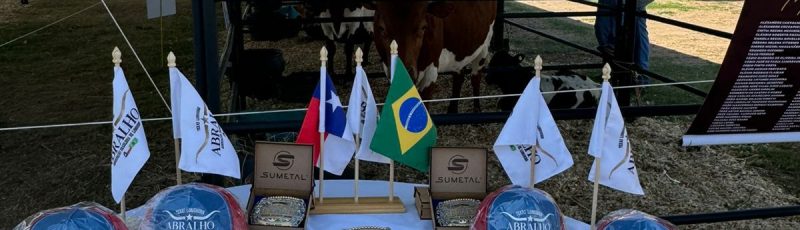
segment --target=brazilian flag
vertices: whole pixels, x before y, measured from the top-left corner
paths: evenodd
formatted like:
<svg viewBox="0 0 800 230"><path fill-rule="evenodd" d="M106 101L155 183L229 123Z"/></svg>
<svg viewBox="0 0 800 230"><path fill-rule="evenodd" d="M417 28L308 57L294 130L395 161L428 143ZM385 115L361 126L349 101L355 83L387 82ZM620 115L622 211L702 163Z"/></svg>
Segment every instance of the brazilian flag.
<svg viewBox="0 0 800 230"><path fill-rule="evenodd" d="M424 104L405 67L399 58L395 58L395 69L390 88L377 125L373 139L370 145L372 150L389 158L423 172L427 172L429 168L429 150L436 143L437 131Z"/></svg>

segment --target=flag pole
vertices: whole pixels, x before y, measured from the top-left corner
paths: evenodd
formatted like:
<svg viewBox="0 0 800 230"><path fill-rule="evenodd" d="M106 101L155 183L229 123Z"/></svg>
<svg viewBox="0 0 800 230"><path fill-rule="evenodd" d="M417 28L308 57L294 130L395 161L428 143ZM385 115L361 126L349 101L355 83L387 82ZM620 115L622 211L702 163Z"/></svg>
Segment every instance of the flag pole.
<svg viewBox="0 0 800 230"><path fill-rule="evenodd" d="M394 201L394 188L395 174L394 176L395 167L394 160L390 160L389 182L389 201L390 203ZM395 60L398 55L398 46L397 41L393 40L390 45L391 53L390 67L390 86L392 80L393 82L394 68L391 67L395 65Z"/></svg>
<svg viewBox="0 0 800 230"><path fill-rule="evenodd" d="M600 171L599 167L600 167L599 161L601 159L597 158L594 160L595 170L595 174L594 179L595 177L593 188L592 206L591 215L591 230L595 230L596 228L596 218L598 198L599 183Z"/></svg>
<svg viewBox="0 0 800 230"><path fill-rule="evenodd" d="M389 201L390 203L393 202L394 194L394 187L395 175L394 177L395 165L394 160L392 160L390 161L389 188Z"/></svg>
<svg viewBox="0 0 800 230"><path fill-rule="evenodd" d="M115 67L117 68L121 68L120 63L122 62L121 57L121 51L117 48L119 47L115 47L112 52L112 63L113 61ZM125 214L126 210L125 201L125 195L123 194L120 204L120 214L122 219L125 220Z"/></svg>
<svg viewBox="0 0 800 230"><path fill-rule="evenodd" d="M536 155L537 151L540 147L538 139L538 133L535 129L533 133L536 133L536 140L535 144L531 149L531 155L529 159L530 165L530 178L529 183L530 183L529 187L533 189L535 187L536 179L535 175ZM539 55L537 55L534 61L535 77L541 77L541 73L543 61Z"/></svg>
<svg viewBox="0 0 800 230"><path fill-rule="evenodd" d="M321 76L319 85L320 85L320 119L318 126L320 132L319 157L318 155L319 171L319 187L318 191L319 199L319 203L322 204L324 203L323 199L324 173L324 142L325 138L324 131L325 123L324 117L326 112L325 107L326 101L327 99L325 98L326 94L325 86L327 85L327 78L322 77L327 73L321 72L320 75ZM320 51L321 71L327 71L326 69L326 65L328 53L327 49L323 46Z"/></svg>
<svg viewBox="0 0 800 230"><path fill-rule="evenodd" d="M182 183L181 172L179 166L181 151L180 147L181 143L181 139L179 138L174 138L174 144L176 164L176 181L177 185L183 184ZM176 67L176 58L173 52L170 52L167 57L167 63L168 61L167 67L172 68ZM177 108L172 111L178 110L181 108ZM175 119L174 115L173 114L173 119ZM173 127L174 130L177 127Z"/></svg>
<svg viewBox="0 0 800 230"><path fill-rule="evenodd" d="M354 202L359 204L359 173L360 169L359 160L355 153L354 156L355 171L354 180ZM359 136L363 134L362 126L363 122L359 122L358 126L359 134L354 136L355 143L356 147L356 154L360 149L361 145ZM355 53L355 59L357 67L358 68L362 66L363 58L363 53L362 48L358 47ZM361 79L357 76L354 80L358 81ZM351 106L361 106L359 105L348 105ZM358 76L358 69L356 72ZM350 107L351 110L354 107Z"/></svg>
<svg viewBox="0 0 800 230"><path fill-rule="evenodd" d="M594 182L593 189L592 207L591 214L591 230L596 229L596 218L599 188L600 172L600 161L602 158L602 151L599 157L595 158L594 162L595 168ZM602 70L603 75L602 76L604 82L609 82L611 70L610 65L606 63Z"/></svg>
<svg viewBox="0 0 800 230"><path fill-rule="evenodd" d="M123 221L127 220L126 219L126 202L125 195L123 195L123 196L120 203L120 216Z"/></svg>
<svg viewBox="0 0 800 230"><path fill-rule="evenodd" d="M177 185L181 185L182 183L182 179L181 172L179 166L180 159L181 153L180 144L181 146L181 139L179 138L175 138L174 140L174 144L176 163L176 181Z"/></svg>
<svg viewBox="0 0 800 230"><path fill-rule="evenodd" d="M359 159L354 155L355 172L354 179L354 202L359 204ZM355 137L356 152L360 147L360 142L359 137Z"/></svg>

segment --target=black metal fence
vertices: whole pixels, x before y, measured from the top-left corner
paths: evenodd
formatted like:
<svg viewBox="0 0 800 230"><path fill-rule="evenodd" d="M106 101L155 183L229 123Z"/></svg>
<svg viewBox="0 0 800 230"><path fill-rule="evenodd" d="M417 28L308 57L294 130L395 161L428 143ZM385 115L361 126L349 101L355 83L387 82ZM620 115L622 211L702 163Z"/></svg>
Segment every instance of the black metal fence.
<svg viewBox="0 0 800 230"><path fill-rule="evenodd" d="M504 39L503 32L506 24L527 31L599 57L612 64L615 70L615 85L622 86L631 85L636 72L643 73L657 80L668 83L677 81L663 75L642 69L633 63L634 51L633 40L636 30L633 22L638 17L645 17L651 20L723 38L732 38L733 34L658 16L636 11L637 1L628 1L621 7L613 7L583 0L567 0L569 1L612 10L612 15L618 17L624 24L618 37L616 56L605 57L600 52L509 20L516 18L533 18L591 16L598 16L598 12L547 12L505 13L504 1L498 1L498 21L503 23L495 23L495 37L492 42L493 46L502 45ZM237 53L243 49L242 36L241 4L242 0L228 0L230 12L232 24L231 43L223 53L221 62L217 60L216 27L216 17L213 1L192 0L194 20L195 50L195 61L197 81L197 88L212 111L219 113L219 86L221 74L220 70L230 65L235 67L237 62ZM663 216L663 218L677 225L708 223L800 215L800 206L782 207L696 214ZM270 119L247 122L242 119L222 124L223 129L229 133L273 132L298 130L302 121L302 115L279 119ZM696 104L688 105L630 106L630 89L621 89L617 100L623 105L622 111L625 117L684 115L696 114L700 106ZM490 113L470 113L433 115L434 122L438 125L452 125L494 123L502 123L509 117L509 112L494 112ZM555 119L591 119L595 113L595 109L566 109L552 111ZM704 98L707 95L705 91L686 85L677 84L673 86ZM580 65L563 65L546 67L545 69L562 68L601 68L601 64L582 64ZM327 22L333 19L306 19L301 23L316 23ZM345 18L344 21L371 21L371 17ZM286 4L298 4L304 1L285 1ZM228 74L237 74L229 70Z"/></svg>

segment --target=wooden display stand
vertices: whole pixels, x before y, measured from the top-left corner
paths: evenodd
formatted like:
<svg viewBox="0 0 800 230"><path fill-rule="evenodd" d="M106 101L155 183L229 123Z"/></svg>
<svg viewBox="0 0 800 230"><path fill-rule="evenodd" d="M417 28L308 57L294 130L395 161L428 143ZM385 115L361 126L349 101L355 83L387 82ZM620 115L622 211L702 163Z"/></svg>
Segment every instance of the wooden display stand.
<svg viewBox="0 0 800 230"><path fill-rule="evenodd" d="M306 229L306 224L311 206L312 201L313 181L313 164L311 164L313 155L313 146L308 145L281 143L257 142L255 148L255 172L252 190L247 203L249 230L293 230ZM257 225L250 222L250 215L257 199L270 196L287 196L303 199L306 204L306 210L304 218L299 227L284 227Z"/></svg>
<svg viewBox="0 0 800 230"><path fill-rule="evenodd" d="M324 197L324 161L320 160L318 197L314 199L314 207L311 211L311 214L359 214L382 213L404 213L406 210L400 199L394 195L394 163L390 164L389 196L385 197L358 197L358 176L356 176L354 184L356 193L353 197L346 197L328 198ZM327 49L323 47L320 52L320 59L323 72L327 61ZM363 59L363 53L360 48L357 49L355 57L357 65L360 66ZM393 43L392 56L397 54L396 43ZM324 146L324 136L320 132L320 146ZM319 159L324 159L324 149L321 147ZM356 149L359 149L359 138L356 138ZM358 159L356 159L356 175L358 175ZM325 79L320 79L321 83ZM319 94L324 95L324 91Z"/></svg>
<svg viewBox="0 0 800 230"><path fill-rule="evenodd" d="M457 199L464 198L482 200L487 196L487 150L484 148L472 148L436 147L431 149L430 192L430 199L428 203L430 206L430 211L434 230L466 230L470 227L448 227L440 226L436 218L436 207L439 202L451 199Z"/></svg>
<svg viewBox="0 0 800 230"><path fill-rule="evenodd" d="M387 197L361 197L357 203L352 197L347 197L343 198L325 198L323 204L320 204L318 198L314 198L315 204L314 209L310 212L313 214L359 214L382 213L403 213L406 211L404 206L399 198L395 197L391 200Z"/></svg>

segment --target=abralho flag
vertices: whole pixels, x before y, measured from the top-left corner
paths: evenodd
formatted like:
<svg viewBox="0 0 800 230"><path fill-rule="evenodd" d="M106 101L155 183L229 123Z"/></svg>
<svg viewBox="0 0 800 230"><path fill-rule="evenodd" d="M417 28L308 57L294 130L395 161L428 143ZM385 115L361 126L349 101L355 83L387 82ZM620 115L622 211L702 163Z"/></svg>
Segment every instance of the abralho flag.
<svg viewBox="0 0 800 230"><path fill-rule="evenodd" d="M113 123L111 161L111 185L112 195L115 201L119 203L135 177L149 158L150 154L140 114L133 97L122 69L119 67L114 67L113 92Z"/></svg>
<svg viewBox="0 0 800 230"><path fill-rule="evenodd" d="M347 114L348 123L355 137L360 139L361 144L356 154L356 158L368 161L389 164L391 160L382 155L373 152L369 147L375 133L378 119L378 115L377 106L370 86L366 76L365 72L361 66L356 66L356 73L348 105Z"/></svg>
<svg viewBox="0 0 800 230"><path fill-rule="evenodd" d="M524 186L530 186L530 161L535 160L535 184L543 181L570 168L573 164L572 156L567 148L558 128L540 91L540 76L535 76L526 87L505 124L493 148L500 162L513 184ZM535 149L537 142L539 147Z"/></svg>
<svg viewBox="0 0 800 230"><path fill-rule="evenodd" d="M240 165L237 153L230 141L200 96L185 76L175 67L169 67L170 79L173 127L174 136L181 139L181 152L179 168L188 172L209 173L227 176L240 179Z"/></svg>
<svg viewBox="0 0 800 230"><path fill-rule="evenodd" d="M644 196L644 192L640 184L635 164L633 158L630 144L622 115L611 86L608 81L604 81L602 85L602 91L589 145L589 154L595 157L595 161L599 161L600 176L599 181L600 184L625 192ZM593 163L588 179L594 183L597 168L594 166L598 165Z"/></svg>
<svg viewBox="0 0 800 230"><path fill-rule="evenodd" d="M314 146L313 160L318 167L320 164L319 158L320 142L320 129L324 132L323 154L324 170L337 175L341 175L355 152L355 145L352 132L347 122L346 114L339 98L336 94L334 86L332 81L323 67L321 71L324 77L315 89L307 110L302 126L295 143L310 144ZM323 89L324 94L320 93Z"/></svg>
<svg viewBox="0 0 800 230"><path fill-rule="evenodd" d="M375 135L370 145L370 149L391 159L423 172L427 172L430 166L429 159L430 148L436 144L437 130L419 94L400 58L395 58L393 77L391 81L391 85L376 128Z"/></svg>

